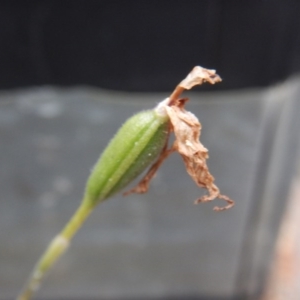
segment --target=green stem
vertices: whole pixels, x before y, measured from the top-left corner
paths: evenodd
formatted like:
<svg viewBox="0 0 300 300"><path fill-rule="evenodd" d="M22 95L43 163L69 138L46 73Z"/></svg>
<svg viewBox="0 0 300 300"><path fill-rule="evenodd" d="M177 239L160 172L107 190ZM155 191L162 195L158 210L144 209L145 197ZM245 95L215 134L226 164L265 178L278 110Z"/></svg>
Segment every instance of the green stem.
<svg viewBox="0 0 300 300"><path fill-rule="evenodd" d="M94 208L85 203L89 202L84 200L71 219L64 228L52 241L48 247L35 267L32 274L20 295L18 296L17 300L29 300L38 288L42 279L46 273L67 249L69 245L71 240L75 234L80 228L93 209Z"/></svg>

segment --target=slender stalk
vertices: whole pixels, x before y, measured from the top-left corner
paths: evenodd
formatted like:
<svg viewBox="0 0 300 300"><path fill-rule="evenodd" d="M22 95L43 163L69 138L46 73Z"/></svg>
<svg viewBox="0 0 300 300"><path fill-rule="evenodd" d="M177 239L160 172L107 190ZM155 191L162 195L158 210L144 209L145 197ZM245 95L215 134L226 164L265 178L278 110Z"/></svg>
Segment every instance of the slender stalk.
<svg viewBox="0 0 300 300"><path fill-rule="evenodd" d="M90 205L85 204L89 202L84 200L71 219L64 228L52 241L33 270L33 272L20 295L18 296L17 300L27 300L31 299L32 295L38 290L41 281L46 273L62 255L67 249L69 245L71 240L75 234L80 228L93 209Z"/></svg>

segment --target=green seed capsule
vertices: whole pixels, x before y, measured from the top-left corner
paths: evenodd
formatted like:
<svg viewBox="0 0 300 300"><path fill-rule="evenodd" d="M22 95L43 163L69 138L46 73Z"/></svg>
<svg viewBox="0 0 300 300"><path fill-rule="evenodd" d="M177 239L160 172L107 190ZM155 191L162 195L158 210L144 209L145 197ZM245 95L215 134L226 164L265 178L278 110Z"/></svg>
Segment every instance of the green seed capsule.
<svg viewBox="0 0 300 300"><path fill-rule="evenodd" d="M92 172L87 182L85 194L85 198L88 203L93 206L113 195L118 192L139 175L152 163L161 151L166 143L168 138L169 120L167 116L161 116L154 110L147 110L139 113L127 120L114 137L101 155Z"/></svg>

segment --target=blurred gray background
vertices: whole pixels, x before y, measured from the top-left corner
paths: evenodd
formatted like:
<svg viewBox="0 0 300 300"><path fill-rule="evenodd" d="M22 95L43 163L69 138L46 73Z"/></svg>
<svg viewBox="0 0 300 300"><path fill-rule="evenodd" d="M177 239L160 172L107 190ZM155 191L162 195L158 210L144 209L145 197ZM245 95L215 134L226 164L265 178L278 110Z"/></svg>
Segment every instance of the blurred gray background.
<svg viewBox="0 0 300 300"><path fill-rule="evenodd" d="M196 64L217 69L224 82L212 88L207 86L185 94L191 98L186 108L197 115L203 127L201 140L210 151L209 166L221 191L237 201L234 209L221 213L212 212L213 204L194 205L193 201L203 193L188 176L180 156L175 153L165 162L145 195L116 196L98 207L75 238L71 248L54 268L44 282L37 298L46 299L260 299L267 285L272 259L299 158L298 149L300 127L298 113L300 108L299 87L299 5L298 1L250 1L174 1L172 6L166 1L2 1L0 5L2 17L0 59L2 66L0 85L0 300L13 299L17 295L37 260L53 237L62 229L80 203L86 179L99 155L115 132L125 120L136 112L153 107L170 93L174 87Z"/></svg>

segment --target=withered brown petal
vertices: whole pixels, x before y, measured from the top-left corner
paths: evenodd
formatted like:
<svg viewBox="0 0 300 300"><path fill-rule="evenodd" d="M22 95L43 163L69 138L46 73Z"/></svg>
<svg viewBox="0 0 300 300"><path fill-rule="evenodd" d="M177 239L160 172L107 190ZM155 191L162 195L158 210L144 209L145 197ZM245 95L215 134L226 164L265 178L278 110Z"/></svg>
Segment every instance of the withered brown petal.
<svg viewBox="0 0 300 300"><path fill-rule="evenodd" d="M188 90L194 87L194 86L203 84L205 82L209 82L210 84L214 84L222 81L222 79L217 75L215 70L211 70L203 68L199 66L195 66L185 79L180 82L179 85L183 88Z"/></svg>
<svg viewBox="0 0 300 300"><path fill-rule="evenodd" d="M185 110L183 106L179 107L175 106L167 107L165 108L170 118L176 139L174 143L173 148L182 156L188 173L196 183L199 186L207 189L208 195L203 196L195 201L195 203L208 202L218 198L225 200L229 204L224 207L216 207L213 209L218 211L228 209L232 207L234 203L231 199L224 195L220 194L219 188L214 183L214 178L209 171L206 161L208 158L208 151L199 140L201 131L201 125L195 115Z"/></svg>

